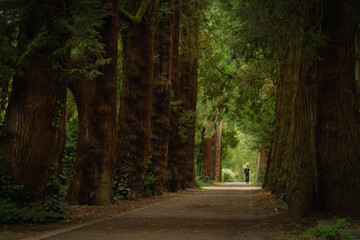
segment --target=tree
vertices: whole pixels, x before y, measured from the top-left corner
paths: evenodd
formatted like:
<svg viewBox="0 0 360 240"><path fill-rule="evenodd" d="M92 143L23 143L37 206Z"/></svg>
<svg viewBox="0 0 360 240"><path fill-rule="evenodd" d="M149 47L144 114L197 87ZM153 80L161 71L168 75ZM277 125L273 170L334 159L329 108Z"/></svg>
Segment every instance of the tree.
<svg viewBox="0 0 360 240"><path fill-rule="evenodd" d="M156 179L152 187L152 195L160 195L163 193L167 169L168 149L170 129L170 108L171 86L171 74L173 58L173 44L172 33L174 14L173 0L165 0L160 2L159 10L157 15L157 19L155 39L155 55L156 57L154 69L154 83L151 126L151 137L150 152L151 156L148 168L148 174L153 174Z"/></svg>
<svg viewBox="0 0 360 240"><path fill-rule="evenodd" d="M359 106L356 100L355 75L355 29L356 31L355 1L350 0L338 1L330 0L326 2L328 9L332 10L325 14L321 23L324 34L328 37L329 41L320 53L320 57L325 61L318 61L318 68L317 76L318 86L318 108L319 112L318 125L318 143L319 199L320 203L325 205L327 209L336 214L347 215L355 215L360 216L360 193L358 190L360 179L359 173L360 169L360 153L358 148L360 136L359 127L360 121L359 110Z"/></svg>
<svg viewBox="0 0 360 240"><path fill-rule="evenodd" d="M144 183L147 166L149 151L151 128L151 110L153 91L154 42L155 24L154 19L155 1L129 1L123 6L119 6L123 9L122 13L129 13L132 17L136 11L140 17L139 23L132 21L133 24L125 24L124 21L130 19L127 17L122 19L122 26L124 27L121 32L123 49L123 77L119 116L118 121L118 143L116 169L116 174L119 179L125 177L131 192L132 197L140 197L143 195ZM145 13L144 17L140 14Z"/></svg>
<svg viewBox="0 0 360 240"><path fill-rule="evenodd" d="M63 40L56 33L54 18L65 10L57 5L57 1L53 0L45 3L39 3L34 11L24 9L32 6L33 2L20 6L23 7L18 16L20 20L17 47L17 52L23 54L17 59L19 65L17 73L13 78L12 91L5 118L4 127L9 130L7 136L1 140L1 154L4 158L9 171L15 183L24 186L24 190L28 191L32 200L38 200L46 195L46 183L55 172L50 170L53 165L58 163L62 156L64 148L65 128L66 81L60 79L54 65L54 51L61 47ZM52 45L49 41L50 39L54 41ZM17 23L10 22L9 25Z"/></svg>
<svg viewBox="0 0 360 240"><path fill-rule="evenodd" d="M200 12L198 2L193 2L186 0L182 2L181 12L183 21L180 29L181 33L180 69L181 74L180 79L180 93L182 101L182 114L183 120L180 127L186 129L184 132L185 137L183 141L187 142L182 144L182 151L185 156L183 165L180 172L184 177L181 186L182 188L191 187L194 185L195 175L195 136L196 108L197 98L198 66L198 52L199 38Z"/></svg>
<svg viewBox="0 0 360 240"><path fill-rule="evenodd" d="M100 31L101 37L101 41L105 46L104 59L110 59L109 63L102 66L97 70L102 73L93 80L71 82L69 86L74 95L77 105L79 116L79 129L74 174L70 189L69 198L70 202L74 204L88 204L103 205L110 204L112 199L112 176L116 155L117 131L117 70L118 48L118 1L114 0L112 1L103 2L106 10L105 14L104 23Z"/></svg>
<svg viewBox="0 0 360 240"><path fill-rule="evenodd" d="M248 9L246 3L239 8L257 11L242 15L248 19L245 25L250 23L254 32L248 35L242 34L252 40L244 51L253 55L249 57L265 60L270 57L279 60L279 73L277 85L277 96L275 130L270 158L268 162L265 185L279 196L283 194L288 202L290 213L299 216L307 214L316 207L343 215L359 215L358 192L353 188L358 182L358 176L354 175L354 170L359 168L357 148L350 144L357 144L358 134L358 107L355 100L354 49L354 29L355 31L353 1L324 1L319 5L317 1L295 2L289 2L263 1ZM340 204L341 200L347 204ZM272 44L275 48L269 48Z"/></svg>
<svg viewBox="0 0 360 240"><path fill-rule="evenodd" d="M171 80L172 90L171 94L170 113L170 131L168 147L168 159L166 179L166 187L167 191L176 192L179 187L181 180L180 181L181 176L179 173L179 168L180 160L182 156L179 155L180 151L179 124L179 111L181 102L180 97L180 57L179 53L180 33L180 0L174 0L173 28L172 33L173 48L172 52L173 56L172 59Z"/></svg>

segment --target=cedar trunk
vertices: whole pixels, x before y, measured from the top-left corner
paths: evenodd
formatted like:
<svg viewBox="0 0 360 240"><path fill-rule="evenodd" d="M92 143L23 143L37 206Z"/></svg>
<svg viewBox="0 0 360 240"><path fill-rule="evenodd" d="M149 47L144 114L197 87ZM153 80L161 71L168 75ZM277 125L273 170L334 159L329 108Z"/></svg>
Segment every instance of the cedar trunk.
<svg viewBox="0 0 360 240"><path fill-rule="evenodd" d="M24 185L24 190L28 191L32 200L38 200L46 195L46 184L49 178L56 173L50 169L54 164L58 164L62 157L64 148L65 138L65 115L66 93L66 82L55 77L54 68L52 61L52 54L55 49L44 46L36 51L26 59L26 66L22 67L23 76L15 76L13 80L12 92L8 107L4 124L5 128L11 129L12 133L6 138L1 140L0 155L4 157L9 171L13 179L16 184ZM31 15L23 17L23 23L20 33L26 38L19 41L20 52L24 46L23 43L31 41L35 36L41 27L45 26L50 33L55 15L56 17L56 1L52 0L38 5L38 10L44 14Z"/></svg>
<svg viewBox="0 0 360 240"><path fill-rule="evenodd" d="M171 85L172 53L173 49L172 40L173 14L165 13L160 13L163 14L157 17L158 22L155 37L155 54L157 57L155 61L154 72L153 108L151 123L151 161L148 167L148 172L152 172L156 178L156 180L152 190L152 195L160 195L163 193L167 168L168 150L170 127L170 107ZM172 0L165 0L161 2L160 8L167 9L172 9Z"/></svg>
<svg viewBox="0 0 360 240"><path fill-rule="evenodd" d="M204 174L209 177L211 176L211 163L210 165L211 157L211 138L207 138L204 133L206 131L203 131L202 140L202 147L201 149L203 162Z"/></svg>
<svg viewBox="0 0 360 240"><path fill-rule="evenodd" d="M143 197L144 182L147 166L149 151L151 128L151 114L153 91L154 42L154 2L150 0L145 15L140 23L136 25L129 24L121 32L123 44L123 77L119 116L118 153L116 166L118 179L128 175L127 180L133 198ZM133 1L128 3L125 7L130 13L135 14L142 1Z"/></svg>
<svg viewBox="0 0 360 240"><path fill-rule="evenodd" d="M197 94L198 66L198 55L197 50L199 43L199 24L198 7L197 2L194 3L188 0L184 0L181 10L184 21L181 27L181 61L180 65L181 77L181 98L183 101L183 115L187 116L185 121L182 126L185 130L186 138L182 145L182 150L185 154L185 158L181 160L183 165L181 169L185 169L179 173L185 177L182 183L182 188L193 187L195 178L195 131Z"/></svg>
<svg viewBox="0 0 360 240"><path fill-rule="evenodd" d="M222 134L222 122L220 122L215 125L215 127L216 133L213 138L213 149L212 153L214 162L214 173L213 171L214 181L217 182L221 182L222 180L222 175L221 156L221 152L222 144L221 146Z"/></svg>
<svg viewBox="0 0 360 240"><path fill-rule="evenodd" d="M170 115L170 132L168 150L168 161L166 179L166 190L172 192L176 192L180 185L181 180L182 176L178 174L179 170L180 158L181 160L180 151L179 120L179 105L177 104L171 108ZM171 79L172 91L171 102L178 102L180 98L180 63L179 48L180 26L180 0L174 0L173 28L172 30L173 54L172 60Z"/></svg>
<svg viewBox="0 0 360 240"><path fill-rule="evenodd" d="M319 61L318 66L319 102L319 128L318 132L319 136L318 140L319 164L319 198L322 204L330 211L335 214L342 215L355 215L360 216L360 193L359 189L360 181L360 147L360 128L359 107L356 101L355 82L355 34L356 26L354 1L350 0L344 0L340 1L330 0L326 2L330 11L323 16L322 25L324 32L330 40L328 44L320 55L325 61Z"/></svg>
<svg viewBox="0 0 360 240"><path fill-rule="evenodd" d="M349 0L337 1L331 0L326 2L326 10L322 16L313 16L317 11L310 12L310 19L321 19L321 28L329 41L324 47L316 49L322 60L306 55L303 39L299 39L294 52L288 52L287 58L291 60L291 65L283 66L281 74L276 110L276 116L275 135L270 160L268 164L265 186L279 194L284 192L289 206L289 212L294 215L301 216L307 214L316 206L338 215L360 215L360 193L358 189L360 182L359 144L360 138L359 114L355 96L355 68L354 43L355 17L353 1ZM310 26L302 26L301 30Z"/></svg>
<svg viewBox="0 0 360 240"><path fill-rule="evenodd" d="M116 155L116 134L117 118L116 114L117 96L117 82L118 30L117 1L113 0L110 4L113 13L105 17L105 22L101 29L102 41L105 46L105 54L104 58L111 58L111 62L99 68L99 70L102 74L97 79L84 82L71 83L70 88L74 95L77 105L79 120L79 129L77 147L77 153L75 163L74 176L72 181L69 196L69 200L73 204L105 205L111 203L112 197L112 175L114 163Z"/></svg>
<svg viewBox="0 0 360 240"><path fill-rule="evenodd" d="M284 64L281 66L277 89L277 95L275 113L275 127L271 150L267 166L264 184L262 186L278 196L285 194L286 181L288 165L288 159L285 158L287 149L290 144L291 138L290 133L292 117L291 113L293 106L293 96L295 95L295 91L294 87L296 83L295 77L290 77L293 75L292 70L294 67L290 65ZM288 59L290 54L288 53Z"/></svg>

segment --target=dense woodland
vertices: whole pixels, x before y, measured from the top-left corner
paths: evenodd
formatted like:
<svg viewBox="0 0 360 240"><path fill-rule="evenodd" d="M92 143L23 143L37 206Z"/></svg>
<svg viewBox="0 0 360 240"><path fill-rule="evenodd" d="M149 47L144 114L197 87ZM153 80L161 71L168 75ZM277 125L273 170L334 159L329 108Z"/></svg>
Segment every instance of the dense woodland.
<svg viewBox="0 0 360 240"><path fill-rule="evenodd" d="M38 222L59 220L65 215L66 204L107 205L122 199L134 199L221 181L242 179L243 166L250 164L253 180L287 202L291 215L304 216L315 210L327 211L340 216L360 216L360 133L359 78L360 66L358 13L360 8L353 0L133 0L1 0L0 8L0 222Z"/></svg>

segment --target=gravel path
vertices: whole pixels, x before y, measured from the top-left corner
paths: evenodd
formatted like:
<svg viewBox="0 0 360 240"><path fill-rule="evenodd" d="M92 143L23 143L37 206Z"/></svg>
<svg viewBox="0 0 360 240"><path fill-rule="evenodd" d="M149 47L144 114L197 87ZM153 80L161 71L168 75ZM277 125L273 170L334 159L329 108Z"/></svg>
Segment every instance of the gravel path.
<svg viewBox="0 0 360 240"><path fill-rule="evenodd" d="M129 211L117 217L103 221L98 221L89 225L73 227L73 230L62 230L59 232L51 232L46 235L34 237L30 239L67 240L73 239L80 240L113 240L117 239L136 240L173 240L228 239L270 239L270 235L261 229L261 223L272 216L271 211L266 211L258 205L256 196L260 188L240 183L228 183L199 190L195 190L190 194L182 196L163 202L156 203L149 206Z"/></svg>

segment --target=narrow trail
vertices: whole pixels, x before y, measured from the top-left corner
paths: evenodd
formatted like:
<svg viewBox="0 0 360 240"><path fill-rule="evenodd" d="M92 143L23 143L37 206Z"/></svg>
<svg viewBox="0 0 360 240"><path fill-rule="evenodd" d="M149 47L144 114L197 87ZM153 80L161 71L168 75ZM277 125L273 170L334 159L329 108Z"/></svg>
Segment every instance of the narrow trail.
<svg viewBox="0 0 360 240"><path fill-rule="evenodd" d="M271 239L270 234L262 229L262 223L276 214L260 204L257 196L260 188L240 183L228 183L199 190L195 190L190 194L182 196L163 202L156 203L146 207L133 210L126 213L115 218L90 225L45 238L31 238L34 239L63 240L67 239L88 240L112 240L116 239L137 240L164 240L172 239L176 240L205 239Z"/></svg>

